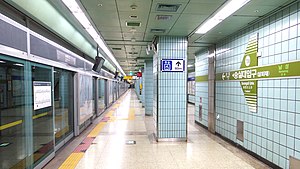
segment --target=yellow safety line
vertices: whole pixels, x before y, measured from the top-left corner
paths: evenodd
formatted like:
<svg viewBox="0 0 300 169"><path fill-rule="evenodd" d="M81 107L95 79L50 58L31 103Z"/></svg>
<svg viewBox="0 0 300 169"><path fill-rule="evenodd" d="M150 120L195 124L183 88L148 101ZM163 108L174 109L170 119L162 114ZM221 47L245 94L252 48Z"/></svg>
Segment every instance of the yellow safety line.
<svg viewBox="0 0 300 169"><path fill-rule="evenodd" d="M129 116L128 120L134 120L135 118L135 109L134 108L130 108L129 112Z"/></svg>
<svg viewBox="0 0 300 169"><path fill-rule="evenodd" d="M106 122L100 122L89 134L87 137L94 137L98 136L99 132L100 133L104 126L105 126Z"/></svg>
<svg viewBox="0 0 300 169"><path fill-rule="evenodd" d="M127 118L119 118L113 117L109 118L111 119L109 122L116 120L134 120L135 118L135 109L134 108L130 108L129 113Z"/></svg>
<svg viewBox="0 0 300 169"><path fill-rule="evenodd" d="M23 121L24 120L19 120L17 121L16 121L3 125L0 126L0 131L14 126L21 124Z"/></svg>
<svg viewBox="0 0 300 169"><path fill-rule="evenodd" d="M117 108L121 105L117 103L118 104L115 104L113 108Z"/></svg>
<svg viewBox="0 0 300 169"><path fill-rule="evenodd" d="M111 111L113 110L109 111L106 115L106 116L111 117L115 111Z"/></svg>
<svg viewBox="0 0 300 169"><path fill-rule="evenodd" d="M114 116L110 116L110 120L107 121L109 122L114 122L117 118Z"/></svg>
<svg viewBox="0 0 300 169"><path fill-rule="evenodd" d="M47 112L45 113L43 113L33 116L32 119L36 119L47 115L49 113Z"/></svg>
<svg viewBox="0 0 300 169"><path fill-rule="evenodd" d="M74 169L77 165L81 159L84 155L84 153L72 153L64 162L59 168L60 169Z"/></svg>
<svg viewBox="0 0 300 169"><path fill-rule="evenodd" d="M64 162L59 168L60 169L74 169L77 165L84 155L84 153L72 153ZM108 122L100 122L89 134L87 137L94 137L98 136L101 131L107 123ZM105 117L110 117L110 118L109 122L113 121L117 118L112 115L116 112L112 110L108 112ZM130 107L129 116L128 120L134 120L135 116L135 109L131 108ZM115 106L119 107L120 104L116 104Z"/></svg>

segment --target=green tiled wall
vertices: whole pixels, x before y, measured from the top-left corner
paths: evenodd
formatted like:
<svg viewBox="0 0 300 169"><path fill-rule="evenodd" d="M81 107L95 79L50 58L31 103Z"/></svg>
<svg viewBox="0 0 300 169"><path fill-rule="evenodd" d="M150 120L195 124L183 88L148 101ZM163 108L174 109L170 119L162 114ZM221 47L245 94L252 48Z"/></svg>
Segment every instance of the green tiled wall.
<svg viewBox="0 0 300 169"><path fill-rule="evenodd" d="M195 81L196 81L195 86L196 84L195 99L195 120L205 126L208 127L208 81L197 82L197 78ZM196 55L195 62L195 77L199 76L203 76L208 75L208 57L207 59L208 54L208 50L206 50ZM200 119L199 114L200 97L201 99L202 97L202 119Z"/></svg>
<svg viewBox="0 0 300 169"><path fill-rule="evenodd" d="M145 108L145 113L148 115L152 115L153 113L153 60L146 60L144 66L144 72L143 76L144 82L144 88Z"/></svg>
<svg viewBox="0 0 300 169"><path fill-rule="evenodd" d="M300 159L300 78L291 78L287 79L258 80L258 107L257 112L250 112L246 104L244 94L238 81L216 81L216 114L219 115L216 126L216 132L233 141L264 158L283 168L289 168L289 156L293 156ZM258 59L258 65L260 66L291 61L300 60L300 15L299 4L295 4L243 30L217 44L216 69L216 73L226 72L239 69L250 36L259 32L258 48L259 47L258 53L262 55ZM236 139L236 128L237 120L244 121L244 140L243 142ZM202 89L199 83L197 86L197 93L201 93Z"/></svg>

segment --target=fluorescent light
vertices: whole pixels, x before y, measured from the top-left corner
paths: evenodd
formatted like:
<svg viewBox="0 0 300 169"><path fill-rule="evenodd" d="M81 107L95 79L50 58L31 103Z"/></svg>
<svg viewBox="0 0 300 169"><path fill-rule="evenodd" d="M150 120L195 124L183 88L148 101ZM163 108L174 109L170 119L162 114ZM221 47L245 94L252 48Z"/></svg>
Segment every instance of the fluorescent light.
<svg viewBox="0 0 300 169"><path fill-rule="evenodd" d="M229 52L227 51L231 50L231 48L223 48L225 49L221 49L215 52L218 54L225 52Z"/></svg>
<svg viewBox="0 0 300 169"><path fill-rule="evenodd" d="M249 2L251 0L230 0L229 2L222 6L220 10L208 20L203 23L205 24L201 24L196 33L200 34L204 34L210 30L221 22L239 9Z"/></svg>
<svg viewBox="0 0 300 169"><path fill-rule="evenodd" d="M214 53L211 54L206 57L210 58L214 56L216 54Z"/></svg>
<svg viewBox="0 0 300 169"><path fill-rule="evenodd" d="M15 64L12 65L23 67L25 65L17 63Z"/></svg>
<svg viewBox="0 0 300 169"><path fill-rule="evenodd" d="M0 59L0 63L7 63L5 61L1 61Z"/></svg>
<svg viewBox="0 0 300 169"><path fill-rule="evenodd" d="M82 10L76 1L77 0L62 0L62 1L72 13L75 17L89 34L98 44L99 46L107 55L117 67L121 72L124 76L126 75L121 67L115 58L112 53L107 46L102 38L97 32L92 25Z"/></svg>

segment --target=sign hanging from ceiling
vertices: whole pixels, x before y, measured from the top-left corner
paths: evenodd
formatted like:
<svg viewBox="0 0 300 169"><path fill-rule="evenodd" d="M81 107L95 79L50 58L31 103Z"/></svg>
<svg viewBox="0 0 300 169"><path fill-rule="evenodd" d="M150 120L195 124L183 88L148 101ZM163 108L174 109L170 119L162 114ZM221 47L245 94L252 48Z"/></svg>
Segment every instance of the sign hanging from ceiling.
<svg viewBox="0 0 300 169"><path fill-rule="evenodd" d="M162 59L161 62L161 71L164 72L181 72L185 71L185 60L181 59Z"/></svg>
<svg viewBox="0 0 300 169"><path fill-rule="evenodd" d="M123 79L126 80L132 80L134 78L131 76L124 76Z"/></svg>

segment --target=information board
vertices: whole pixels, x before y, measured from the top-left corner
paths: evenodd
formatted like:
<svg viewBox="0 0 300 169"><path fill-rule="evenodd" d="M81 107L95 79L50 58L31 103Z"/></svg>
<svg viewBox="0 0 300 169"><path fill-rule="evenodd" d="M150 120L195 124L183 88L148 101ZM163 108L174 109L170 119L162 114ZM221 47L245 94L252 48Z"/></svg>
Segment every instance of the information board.
<svg viewBox="0 0 300 169"><path fill-rule="evenodd" d="M51 82L34 81L33 84L33 89L34 97L33 95L34 103L34 110L43 109L41 108L50 107L52 105L51 102L52 98L51 97Z"/></svg>

